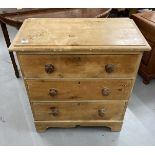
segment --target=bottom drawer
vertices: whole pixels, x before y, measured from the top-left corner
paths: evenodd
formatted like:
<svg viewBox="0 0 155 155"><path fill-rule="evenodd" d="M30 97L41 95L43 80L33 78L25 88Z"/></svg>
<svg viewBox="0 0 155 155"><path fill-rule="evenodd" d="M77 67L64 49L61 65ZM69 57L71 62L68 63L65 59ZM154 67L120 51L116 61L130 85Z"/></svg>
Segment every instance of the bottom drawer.
<svg viewBox="0 0 155 155"><path fill-rule="evenodd" d="M127 104L123 101L105 101L93 102L95 101L89 102L69 102L65 101L65 102L45 102L35 103L37 102L32 103L32 107L34 115L34 119L40 121L60 120L122 120L123 118L126 105Z"/></svg>

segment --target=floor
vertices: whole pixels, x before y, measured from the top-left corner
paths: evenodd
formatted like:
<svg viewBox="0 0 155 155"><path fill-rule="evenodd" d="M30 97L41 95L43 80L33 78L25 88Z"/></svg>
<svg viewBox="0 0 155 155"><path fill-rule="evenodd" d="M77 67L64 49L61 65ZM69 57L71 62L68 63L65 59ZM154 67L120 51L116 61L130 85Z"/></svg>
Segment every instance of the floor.
<svg viewBox="0 0 155 155"><path fill-rule="evenodd" d="M18 79L15 77L14 73L7 49L3 37L1 30L0 31L0 145L87 145L151 145L155 145L155 81L153 81L148 85L143 85L142 80L138 75L133 92L130 99L128 108L126 113L123 127L121 132L110 132L110 130L106 128L100 127L80 127L67 129L53 128L48 130L44 133L39 134L35 130L33 119L25 89L22 78ZM12 40L17 32L17 30L11 27L8 27Z"/></svg>

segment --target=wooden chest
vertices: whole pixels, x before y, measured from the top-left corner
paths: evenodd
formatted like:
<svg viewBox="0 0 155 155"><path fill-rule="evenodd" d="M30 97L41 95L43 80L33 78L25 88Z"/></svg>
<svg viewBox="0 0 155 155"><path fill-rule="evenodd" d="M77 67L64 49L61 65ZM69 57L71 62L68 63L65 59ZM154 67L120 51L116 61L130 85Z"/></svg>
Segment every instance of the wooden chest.
<svg viewBox="0 0 155 155"><path fill-rule="evenodd" d="M140 66L139 70L139 74L143 77L143 81L145 84L149 84L150 80L155 79L155 11L149 11L151 12L146 12L134 14L132 16L133 19L141 31L143 35L144 35L152 49L150 52L144 52Z"/></svg>
<svg viewBox="0 0 155 155"><path fill-rule="evenodd" d="M29 19L25 21L14 40L9 49L11 51L16 51L24 80L34 118L34 121L37 131L43 131L49 127L74 127L79 125L82 126L105 126L111 128L112 131L120 131L122 126L123 119L131 92L134 84L137 72L142 55L142 51L146 51L150 50L150 47L132 20L127 18L117 19L88 19Z"/></svg>

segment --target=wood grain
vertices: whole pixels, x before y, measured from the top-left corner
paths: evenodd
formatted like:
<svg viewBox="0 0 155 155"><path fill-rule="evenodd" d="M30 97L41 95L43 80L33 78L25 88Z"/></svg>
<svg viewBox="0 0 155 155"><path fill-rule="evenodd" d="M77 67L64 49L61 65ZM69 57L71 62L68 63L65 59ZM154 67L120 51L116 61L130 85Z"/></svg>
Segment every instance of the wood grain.
<svg viewBox="0 0 155 155"><path fill-rule="evenodd" d="M117 79L113 80L109 79L96 79L98 80L92 79L85 79L87 80L82 79L77 80L73 79L74 80L68 79L62 80L58 80L54 79L56 80L27 80L26 82L28 86L29 93L31 101L54 101L75 100L126 100L129 98L130 92L131 89L133 84L133 80L123 80ZM57 90L57 95L53 96L49 96L49 90L53 88ZM102 89L105 88L109 89L110 93L108 96L103 96L102 93Z"/></svg>
<svg viewBox="0 0 155 155"><path fill-rule="evenodd" d="M44 132L47 128L51 127L55 127L68 128L79 126L100 126L107 127L111 129L111 131L115 131L116 132L120 131L122 127L122 123L124 122L120 121L111 121L97 120L81 121L75 120L77 121L35 121L36 130L39 132Z"/></svg>
<svg viewBox="0 0 155 155"><path fill-rule="evenodd" d="M9 49L11 51L17 52L18 57L24 80L31 105L31 107L35 121L36 128L38 132L44 131L50 127L64 127L89 126L105 126L111 128L112 131L120 131L122 126L123 121L122 121L127 107L127 103L132 91L142 54L142 52L150 50L150 47L135 24L132 19L120 19L115 19L29 19L25 21ZM52 71L47 70L51 65ZM106 66L108 65L108 72Z"/></svg>
<svg viewBox="0 0 155 155"><path fill-rule="evenodd" d="M72 50L72 47L78 47L78 49L82 49L83 46L87 46L90 48L94 46L102 46L102 51L107 46L111 47L115 47L115 50L121 46L128 46L129 51L133 47L131 46L135 47L135 51L140 48L142 49L149 50L150 48L144 38L136 28L131 19L127 18L122 18L94 19L90 18L76 19L78 18L62 19L58 18L52 19L40 19L34 18L25 20L14 41L9 49L13 52L13 50L22 52L23 51L31 51L33 48L36 51L40 50L45 49L45 51L54 49L57 47L62 50L69 47L70 50ZM37 29L35 28L37 24ZM24 40L24 44L23 41L21 41Z"/></svg>
<svg viewBox="0 0 155 155"><path fill-rule="evenodd" d="M85 102L51 102L35 103L37 102L32 103L32 104L34 111L34 116L35 120L41 121L60 120L122 120L124 115L125 103L126 102L120 101L104 101L92 102L89 101ZM56 109L57 111L57 115L54 114L52 110L52 109ZM99 110L103 110L103 115L101 115ZM87 113L86 111L87 109Z"/></svg>
<svg viewBox="0 0 155 155"><path fill-rule="evenodd" d="M138 65L139 61L139 55L131 55L133 54L127 55L75 55L42 55L38 54L40 55L19 55L19 57L24 72L23 73L25 78L121 78L131 78L135 77L136 71L136 66ZM45 65L47 64L52 64L54 67L54 72L50 73L50 74L45 71ZM114 65L114 71L111 73L107 73L105 69L106 64L110 64Z"/></svg>

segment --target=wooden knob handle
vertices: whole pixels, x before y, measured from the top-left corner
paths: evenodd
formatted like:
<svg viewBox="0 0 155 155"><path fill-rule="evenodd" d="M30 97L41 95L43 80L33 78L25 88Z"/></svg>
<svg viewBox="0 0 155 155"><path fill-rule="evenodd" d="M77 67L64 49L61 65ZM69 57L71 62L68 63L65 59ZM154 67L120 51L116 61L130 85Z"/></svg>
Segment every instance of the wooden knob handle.
<svg viewBox="0 0 155 155"><path fill-rule="evenodd" d="M105 64L105 69L107 73L112 73L114 70L114 65L112 64L107 64L106 66Z"/></svg>
<svg viewBox="0 0 155 155"><path fill-rule="evenodd" d="M52 114L54 116L58 116L59 114L59 109L55 107L51 107L50 110L51 110L50 114Z"/></svg>
<svg viewBox="0 0 155 155"><path fill-rule="evenodd" d="M98 110L98 115L102 117L105 116L106 110L103 108Z"/></svg>
<svg viewBox="0 0 155 155"><path fill-rule="evenodd" d="M110 94L110 90L107 88L103 88L102 91L102 95L104 96L108 96Z"/></svg>
<svg viewBox="0 0 155 155"><path fill-rule="evenodd" d="M55 69L53 65L51 64L45 64L45 69L46 73L50 74L50 73L54 72L54 68Z"/></svg>
<svg viewBox="0 0 155 155"><path fill-rule="evenodd" d="M58 93L59 92L55 89L53 88L49 90L49 95L52 96L56 96Z"/></svg>

